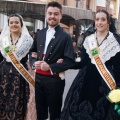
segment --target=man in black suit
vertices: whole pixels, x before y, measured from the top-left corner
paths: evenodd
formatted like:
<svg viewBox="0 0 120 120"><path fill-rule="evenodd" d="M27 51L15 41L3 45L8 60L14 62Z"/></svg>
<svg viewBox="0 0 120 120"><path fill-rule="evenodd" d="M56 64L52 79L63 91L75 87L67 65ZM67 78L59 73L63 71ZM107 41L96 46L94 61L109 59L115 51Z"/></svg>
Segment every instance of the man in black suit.
<svg viewBox="0 0 120 120"><path fill-rule="evenodd" d="M48 22L48 27L37 32L35 37L34 40L33 46L31 50L31 52L37 52L37 60L33 55L30 59L30 62L32 66L36 69L35 84L35 94L37 113L37 119L40 120L44 120L48 118L48 109L49 107L50 120L60 120L61 109L62 105L62 98L65 84L64 75L62 72L72 67L73 63L75 59L74 56L74 52L70 35L62 28L61 28L59 24L62 17L62 6L57 2L49 2L47 6L46 14L47 24ZM59 59L62 58L64 62L60 63L57 63L58 59Z"/></svg>

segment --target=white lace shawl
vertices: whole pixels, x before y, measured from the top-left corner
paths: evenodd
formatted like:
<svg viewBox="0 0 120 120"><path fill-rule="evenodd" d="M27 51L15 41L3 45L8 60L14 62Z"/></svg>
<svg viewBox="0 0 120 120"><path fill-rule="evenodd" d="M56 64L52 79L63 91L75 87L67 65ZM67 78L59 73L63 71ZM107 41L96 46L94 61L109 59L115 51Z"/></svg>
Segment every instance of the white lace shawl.
<svg viewBox="0 0 120 120"><path fill-rule="evenodd" d="M99 47L100 51L100 57L103 63L104 63L110 59L110 58L114 56L119 52L120 52L120 46L116 39L115 38L113 34L114 33L109 32L109 35L106 40L105 39ZM86 50L86 54L87 52L90 58L92 63L95 64L93 58L92 60L92 56L91 56L88 44L87 38L86 38L83 44L83 45ZM94 35L95 36L94 34L93 34L89 36L93 39L95 39Z"/></svg>
<svg viewBox="0 0 120 120"><path fill-rule="evenodd" d="M29 36L25 34L23 34L18 41L16 45L16 47L15 51L13 51L14 54L19 61L27 55L32 45L33 41L33 39ZM10 60L6 53L5 52L2 46L3 43L2 42L4 41L0 40L0 50L4 58L6 58L6 61L9 62L10 62ZM11 44L11 39L10 41L10 46Z"/></svg>

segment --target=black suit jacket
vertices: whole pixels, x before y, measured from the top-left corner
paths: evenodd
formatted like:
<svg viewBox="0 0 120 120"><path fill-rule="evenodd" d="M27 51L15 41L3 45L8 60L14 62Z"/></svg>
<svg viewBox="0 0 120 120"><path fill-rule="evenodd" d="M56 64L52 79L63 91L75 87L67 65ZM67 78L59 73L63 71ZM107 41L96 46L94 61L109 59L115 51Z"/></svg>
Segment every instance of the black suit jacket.
<svg viewBox="0 0 120 120"><path fill-rule="evenodd" d="M58 25L55 29L55 31L56 31L54 36L56 37L52 38L47 48L46 54L44 60L46 62L50 65L51 71L52 69L53 74L61 72L66 70L72 67L75 59L74 56L74 52L72 44L72 41L70 35L62 28ZM38 58L36 59L32 57L30 57L30 63L32 66L34 62L38 60L42 60L42 56L44 51L46 38L46 33L48 28L44 28L46 29L43 29L37 32L35 38L34 37L34 42L32 47L31 52L37 52L38 56ZM57 60L61 58L64 59L63 63L58 64L57 61Z"/></svg>

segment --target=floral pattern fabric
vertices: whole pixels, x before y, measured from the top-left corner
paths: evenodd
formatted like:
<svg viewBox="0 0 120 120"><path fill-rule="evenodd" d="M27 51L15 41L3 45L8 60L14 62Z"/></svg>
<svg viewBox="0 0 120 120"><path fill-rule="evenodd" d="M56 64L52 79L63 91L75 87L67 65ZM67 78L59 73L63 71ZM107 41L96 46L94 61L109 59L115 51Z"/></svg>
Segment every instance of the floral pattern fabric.
<svg viewBox="0 0 120 120"><path fill-rule="evenodd" d="M18 72L11 63L9 63L5 61L3 61L0 65L0 120L24 120L25 115L27 107L27 103L29 98L29 86L28 84Z"/></svg>

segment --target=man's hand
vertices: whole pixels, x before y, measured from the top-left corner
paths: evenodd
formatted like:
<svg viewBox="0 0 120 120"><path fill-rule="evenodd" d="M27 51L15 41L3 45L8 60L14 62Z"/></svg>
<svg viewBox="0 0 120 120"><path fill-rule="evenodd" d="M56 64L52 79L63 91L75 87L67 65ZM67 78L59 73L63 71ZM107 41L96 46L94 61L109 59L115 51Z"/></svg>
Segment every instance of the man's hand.
<svg viewBox="0 0 120 120"><path fill-rule="evenodd" d="M46 71L50 70L50 66L44 61L36 61L34 64L35 69L40 69L44 71Z"/></svg>
<svg viewBox="0 0 120 120"><path fill-rule="evenodd" d="M50 67L44 60L41 64L41 70L46 71L50 70Z"/></svg>
<svg viewBox="0 0 120 120"><path fill-rule="evenodd" d="M41 69L41 64L45 61L36 61L34 64L35 69Z"/></svg>
<svg viewBox="0 0 120 120"><path fill-rule="evenodd" d="M62 63L63 61L63 59L61 58L57 60L57 63Z"/></svg>

